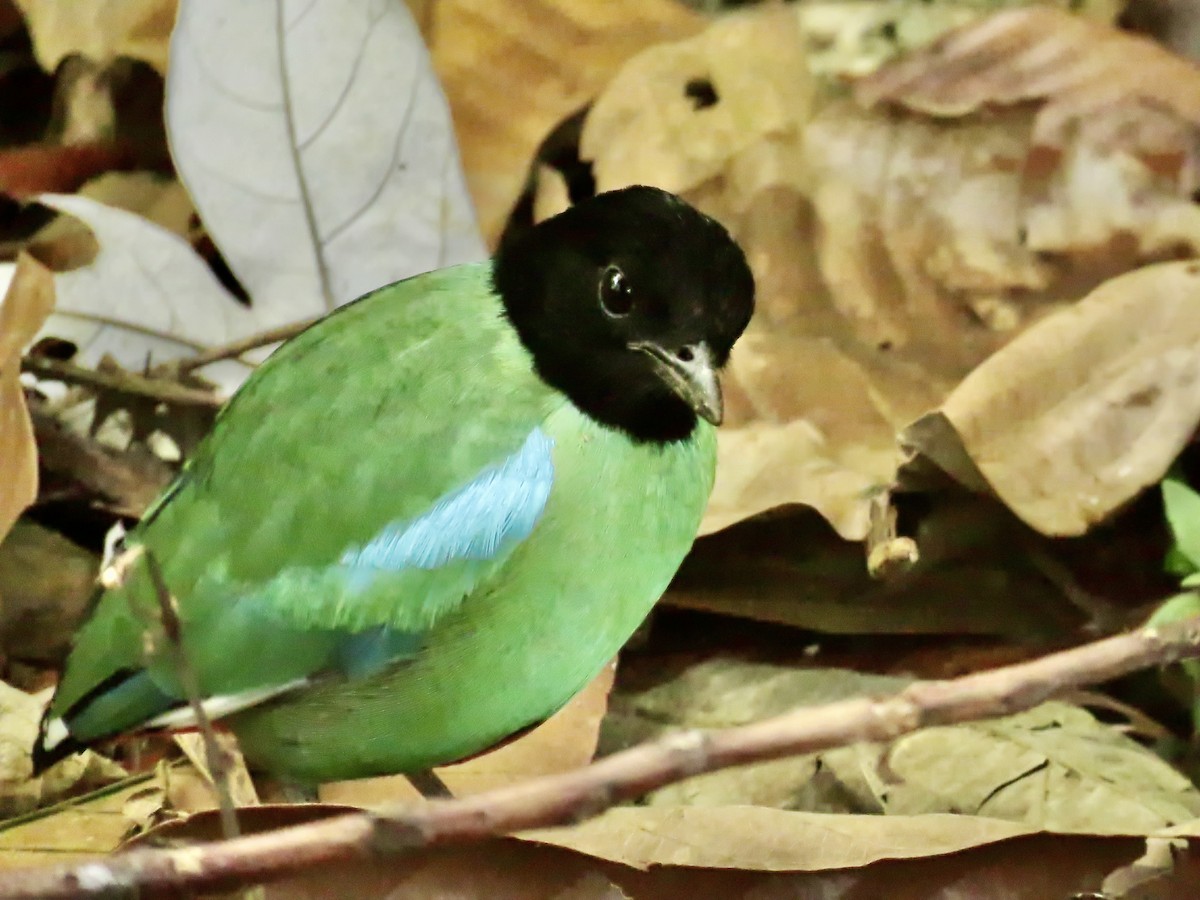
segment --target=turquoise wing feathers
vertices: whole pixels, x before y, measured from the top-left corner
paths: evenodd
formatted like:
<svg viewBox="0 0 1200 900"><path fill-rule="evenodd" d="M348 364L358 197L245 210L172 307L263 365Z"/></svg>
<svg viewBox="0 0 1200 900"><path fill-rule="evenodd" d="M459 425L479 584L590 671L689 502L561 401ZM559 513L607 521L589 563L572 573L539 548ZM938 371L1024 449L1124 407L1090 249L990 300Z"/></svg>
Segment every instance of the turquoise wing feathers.
<svg viewBox="0 0 1200 900"><path fill-rule="evenodd" d="M552 441L539 425L562 401L537 379L490 291L486 263L444 270L384 288L343 309L281 348L230 403L179 479L131 536L161 559L168 587L180 598L185 643L206 695L245 690L302 677L331 664L352 675L419 648L421 634L497 570L537 523L553 485ZM156 690L169 697L183 697L169 654L146 654L146 635L155 631L157 604L145 574L137 568L118 596L105 598L84 628L50 712L61 716L122 673L145 669ZM356 454L345 458L347 433L356 435Z"/></svg>

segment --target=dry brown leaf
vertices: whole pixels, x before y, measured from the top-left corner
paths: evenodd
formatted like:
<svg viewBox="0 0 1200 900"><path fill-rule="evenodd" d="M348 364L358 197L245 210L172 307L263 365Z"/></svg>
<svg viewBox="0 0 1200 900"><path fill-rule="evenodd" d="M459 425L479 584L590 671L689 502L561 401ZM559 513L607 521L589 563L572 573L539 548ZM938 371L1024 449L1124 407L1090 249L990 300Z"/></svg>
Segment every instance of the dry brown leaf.
<svg viewBox="0 0 1200 900"><path fill-rule="evenodd" d="M842 345L850 333L838 322L812 253L805 248L814 225L806 195L811 187L801 139L814 97L794 13L775 5L721 18L696 38L652 48L630 61L596 102L586 120L580 142L580 155L593 163L598 191L649 182L680 193L730 226L747 251L758 282L759 312L735 352L726 381L729 427L722 432L717 483L703 530L708 532L785 502L805 503L822 511L845 537L860 537L866 530L865 494L889 478L897 459L892 435L905 419L860 401L870 382L869 363L846 356ZM698 102L697 84L707 84L717 102ZM799 374L821 370L820 380Z"/></svg>
<svg viewBox="0 0 1200 900"><path fill-rule="evenodd" d="M233 735L227 732L218 732L213 736L224 757L225 775L231 801L236 808L259 805L259 798L242 754ZM219 797L209 763L204 735L196 732L174 734L174 741L183 752L195 771L202 777L209 796L209 802L201 808L216 808L219 804ZM192 810L196 807L173 804L174 808Z"/></svg>
<svg viewBox="0 0 1200 900"><path fill-rule="evenodd" d="M7 533L23 510L37 497L37 450L20 380L20 358L25 345L31 341L54 307L54 278L50 270L24 252L18 259L17 268L0 308L0 472L0 540Z"/></svg>
<svg viewBox="0 0 1200 900"><path fill-rule="evenodd" d="M147 171L121 172L111 171L94 178L81 187L77 193L107 205L134 212L157 225L183 237L190 237L195 230L196 210L183 185L176 178L167 178Z"/></svg>
<svg viewBox="0 0 1200 900"><path fill-rule="evenodd" d="M0 829L0 869L39 865L51 865L110 853L119 846L132 829L145 819L145 807L139 800L150 794L152 806L160 804L161 798L151 776L138 776L97 795L66 802L57 808L40 811L25 820L6 824Z"/></svg>
<svg viewBox="0 0 1200 900"><path fill-rule="evenodd" d="M18 521L0 544L0 651L9 659L56 664L65 656L75 629L94 591L99 558L56 532L29 521Z"/></svg>
<svg viewBox="0 0 1200 900"><path fill-rule="evenodd" d="M16 0L16 4L25 17L39 65L53 73L63 59L78 53L102 64L123 56L147 62L162 74L166 72L170 32L174 24L177 0L92 0L86 3L64 2L60 0Z"/></svg>
<svg viewBox="0 0 1200 900"><path fill-rule="evenodd" d="M823 813L869 813L906 816L953 813L1019 822L1034 830L1094 834L1152 834L1171 825L1191 821L1200 811L1200 792L1180 773L1135 740L1070 703L1047 702L1027 712L986 721L922 729L887 744L861 744L706 774L653 791L643 802L654 809L685 806L717 807L744 804ZM720 728L740 725L795 709L854 697L895 692L909 679L871 675L844 669L805 669L719 657L696 664L638 693L618 695L604 730L607 751L683 728Z"/></svg>
<svg viewBox="0 0 1200 900"><path fill-rule="evenodd" d="M1181 262L1149 266L1104 283L1084 300L1042 321L978 367L948 398L938 413L910 428L906 438L913 448L970 486L976 477L961 465L963 449L993 492L1026 522L1046 535L1079 535L1162 477L1200 422L1200 263Z"/></svg>
<svg viewBox="0 0 1200 900"><path fill-rule="evenodd" d="M1066 638L1079 623L1079 613L1067 604L1063 584L1073 578L1105 585L1105 596L1152 603L1170 583L1148 579L1110 544L1090 540L1086 566L1003 511L993 499L968 496L941 499L921 520L914 535L921 552L917 563L901 577L878 579L867 573L862 546L844 541L812 509L790 508L747 521L698 541L662 601L667 604L837 634L918 634L1002 635L1021 642ZM1049 560L1068 576L1056 580L1047 578L1039 559Z"/></svg>
<svg viewBox="0 0 1200 900"><path fill-rule="evenodd" d="M36 778L32 776L31 752L44 704L38 698L0 682L0 819L28 812L83 787L100 785L123 778L126 773L119 765L90 751L73 756L58 763Z"/></svg>
<svg viewBox="0 0 1200 900"><path fill-rule="evenodd" d="M830 815L746 806L617 808L575 827L527 832L522 836L638 868L662 865L715 867L764 871L812 871L864 866L879 860L932 856L953 852L1031 832L1027 825L980 817L943 815L893 816Z"/></svg>
<svg viewBox="0 0 1200 900"><path fill-rule="evenodd" d="M777 141L796 149L801 126L809 118L812 84L805 66L794 15L783 7L773 5L752 13L723 17L694 38L660 45L631 59L615 76L588 114L580 140L581 158L593 161L598 190L608 185L652 183L682 195L723 174L742 156L735 175L742 199L752 197L758 187L778 182L791 183L801 174L797 152L789 159L759 147L765 141ZM708 98L699 86L707 82Z"/></svg>
<svg viewBox="0 0 1200 900"><path fill-rule="evenodd" d="M911 3L906 0L844 0L840 2L805 3L798 9L813 72L831 76L862 76L873 72L885 63L925 47L950 30L980 19L989 13L1009 7L1026 5L1027 0L991 0ZM1113 22L1126 6L1123 0L1039 0L1039 5L1069 10L1073 15L1105 22Z"/></svg>
<svg viewBox="0 0 1200 900"><path fill-rule="evenodd" d="M1034 130L1034 143L1058 146L1066 142L1068 125L1077 124L1096 135L1107 133L1107 146L1149 150L1155 156L1154 142L1179 138L1169 119L1200 125L1200 68L1145 38L1053 8L1036 5L1002 12L950 34L929 47L864 79L855 87L858 98L868 104L887 100L938 116L960 116L995 104L1010 105L1028 101L1048 101L1038 110ZM1150 117L1140 128L1115 127L1110 115L1123 109L1131 107ZM1193 152L1182 159L1176 150L1176 158L1159 160L1163 164L1188 165L1194 179L1198 161ZM1099 122L1088 120L1099 113Z"/></svg>
<svg viewBox="0 0 1200 900"><path fill-rule="evenodd" d="M727 376L729 424L721 433L718 479L703 531L711 532L773 507L799 503L818 509L844 538L861 539L868 531L871 496L893 479L899 459L895 433L941 403L973 368L1042 317L1075 302L1108 278L1164 257L1200 254L1200 209L1193 203L1191 166L1200 151L1185 95L1200 96L1196 70L1182 63L1161 101L1145 97L1155 84L1127 77L1118 82L1129 96L1104 95L1109 105L1069 105L1075 114L1087 110L1086 127L1045 132L1061 142L1050 149L1040 144L1046 111L1071 99L1094 33L1130 41L1111 29L1052 11L1006 12L976 26L986 38L988 23L1023 16L1072 52L1047 53L1043 83L1056 91L1049 99L1027 89L1029 103L949 118L869 109L813 85L802 26L806 13L769 6L718 20L699 37L646 50L627 64L596 102L583 124L580 151L594 166L599 191L642 181L679 192L727 225L746 249L759 286L759 310L732 358ZM955 85L962 68L929 51L915 68L904 60L887 66L863 84L885 84L893 71L923 72L932 84ZM694 104L687 85L707 77L717 103ZM968 57L970 29L946 40ZM995 57L993 79L1004 63Z"/></svg>
<svg viewBox="0 0 1200 900"><path fill-rule="evenodd" d="M995 720L919 730L886 746L875 745L841 748L820 755L824 767L863 808L887 814L909 815L957 811L1027 824L1032 828L1061 833L1114 834L1149 834L1192 819L1200 810L1200 794L1187 778L1154 754L1082 709L1060 702L1050 702L1023 713Z"/></svg>
<svg viewBox="0 0 1200 900"><path fill-rule="evenodd" d="M433 61L451 107L464 168L484 236L493 245L524 183L526 166L548 130L592 99L622 63L647 46L697 32L705 20L672 0L624 0L599 3L590 0L439 0L435 3L411 3L429 43Z"/></svg>
<svg viewBox="0 0 1200 900"><path fill-rule="evenodd" d="M550 719L527 734L499 748L468 761L436 770L454 795L466 795L517 782L531 777L576 769L590 762L594 754L615 673L615 662L611 662L593 682ZM419 795L403 775L334 783L320 786L321 801L371 807L394 801L416 799Z"/></svg>
<svg viewBox="0 0 1200 900"><path fill-rule="evenodd" d="M625 898L663 898L886 897L890 900L928 900L932 897L1001 897L1024 900L1074 896L1097 887L1107 873L1136 859L1144 842L1135 838L1102 838L1033 834L1004 838L1003 824L952 816L886 820L878 817L805 817L800 814L758 816L752 807L726 807L703 813L690 810L688 827L655 829L664 816L660 810L642 818L637 810L623 810L628 830L612 829L603 839L619 855L621 838L629 839L631 858L696 859L698 865L651 865L644 869L553 845L566 830L554 832L547 843L498 838L465 846L407 852L403 857L366 858L347 864L322 866L265 887L267 897L291 900L348 896L422 900L431 896L477 900L621 900ZM337 813L342 807L292 807L250 809L243 818L248 833ZM160 827L146 837L168 845L187 840L211 840L220 835L215 814L206 813ZM729 866L730 858L749 863L787 858L812 861L812 871ZM973 836L981 843L941 855L922 855L921 843L950 848ZM1171 884L1185 886L1197 867L1185 859ZM856 857L874 862L858 867L837 866ZM744 835L752 852L736 855ZM714 851L709 863L705 848Z"/></svg>

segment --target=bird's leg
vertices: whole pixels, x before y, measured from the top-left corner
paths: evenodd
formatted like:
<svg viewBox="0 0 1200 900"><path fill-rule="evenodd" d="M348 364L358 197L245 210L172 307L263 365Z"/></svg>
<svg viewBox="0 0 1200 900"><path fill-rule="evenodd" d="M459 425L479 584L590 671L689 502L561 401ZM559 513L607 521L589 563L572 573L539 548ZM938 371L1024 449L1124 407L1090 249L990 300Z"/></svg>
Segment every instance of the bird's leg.
<svg viewBox="0 0 1200 900"><path fill-rule="evenodd" d="M422 796L428 799L448 799L453 798L453 794L443 780L431 769L427 769L405 774L406 777Z"/></svg>

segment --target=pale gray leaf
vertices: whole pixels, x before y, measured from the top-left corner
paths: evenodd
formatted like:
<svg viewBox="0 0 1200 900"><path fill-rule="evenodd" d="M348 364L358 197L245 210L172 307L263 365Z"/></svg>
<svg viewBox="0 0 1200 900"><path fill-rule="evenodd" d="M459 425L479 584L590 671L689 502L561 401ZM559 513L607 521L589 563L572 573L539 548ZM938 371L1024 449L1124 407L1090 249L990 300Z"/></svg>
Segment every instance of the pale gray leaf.
<svg viewBox="0 0 1200 900"><path fill-rule="evenodd" d="M77 195L46 195L39 198L42 203L81 219L92 230L101 249L91 265L56 275L57 306L38 336L51 335L72 341L79 347L78 364L93 367L106 353L127 369L141 370L146 366L193 355L197 350L224 344L267 327L223 288L208 267L185 240L139 216ZM252 371L248 365L234 360L207 366L205 376L230 391Z"/></svg>
<svg viewBox="0 0 1200 900"><path fill-rule="evenodd" d="M172 41L166 116L176 165L212 235L268 327L319 314L379 286L420 272L485 256L460 167L449 113L418 31L402 0L183 0Z"/></svg>

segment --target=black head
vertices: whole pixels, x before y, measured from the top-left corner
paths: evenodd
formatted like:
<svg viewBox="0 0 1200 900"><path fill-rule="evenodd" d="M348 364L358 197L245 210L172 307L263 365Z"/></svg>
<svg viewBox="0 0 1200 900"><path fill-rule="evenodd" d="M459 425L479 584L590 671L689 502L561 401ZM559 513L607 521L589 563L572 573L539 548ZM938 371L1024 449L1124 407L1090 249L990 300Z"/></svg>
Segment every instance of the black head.
<svg viewBox="0 0 1200 900"><path fill-rule="evenodd" d="M501 245L493 265L493 283L540 376L596 421L622 430L638 441L669 442L690 436L698 414L717 425L723 413L717 374L753 313L754 281L742 251L721 225L666 191L638 186L596 195Z"/></svg>

